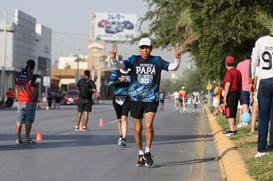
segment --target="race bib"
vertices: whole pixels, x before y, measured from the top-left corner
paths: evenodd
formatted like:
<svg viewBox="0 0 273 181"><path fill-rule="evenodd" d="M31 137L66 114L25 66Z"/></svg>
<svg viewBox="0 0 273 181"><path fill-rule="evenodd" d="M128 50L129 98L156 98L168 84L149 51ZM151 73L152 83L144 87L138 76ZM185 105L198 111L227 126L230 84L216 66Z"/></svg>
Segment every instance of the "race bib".
<svg viewBox="0 0 273 181"><path fill-rule="evenodd" d="M126 98L116 98L115 100L116 104L120 104L118 105L122 106L126 100Z"/></svg>
<svg viewBox="0 0 273 181"><path fill-rule="evenodd" d="M142 84L147 85L152 83L153 81L153 76L152 75L142 74L138 74L138 75L137 79L140 84Z"/></svg>

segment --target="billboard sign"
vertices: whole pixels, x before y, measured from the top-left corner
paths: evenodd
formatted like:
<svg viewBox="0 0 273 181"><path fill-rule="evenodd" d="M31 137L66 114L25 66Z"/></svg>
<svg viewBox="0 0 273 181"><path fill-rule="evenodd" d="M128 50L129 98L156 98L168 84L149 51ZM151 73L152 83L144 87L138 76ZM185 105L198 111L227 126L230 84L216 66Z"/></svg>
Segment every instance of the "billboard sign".
<svg viewBox="0 0 273 181"><path fill-rule="evenodd" d="M113 13L95 13L94 20L94 29L95 38L98 40L113 41L129 41L133 38L135 37L136 33L137 15L135 14L114 13Z"/></svg>

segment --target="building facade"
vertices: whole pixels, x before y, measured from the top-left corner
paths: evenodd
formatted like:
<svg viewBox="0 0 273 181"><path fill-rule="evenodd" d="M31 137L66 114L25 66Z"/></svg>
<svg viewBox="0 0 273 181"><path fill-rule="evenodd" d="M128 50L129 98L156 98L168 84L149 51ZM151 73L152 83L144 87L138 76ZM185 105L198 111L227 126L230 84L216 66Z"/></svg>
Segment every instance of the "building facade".
<svg viewBox="0 0 273 181"><path fill-rule="evenodd" d="M5 50L5 57L3 56L0 57L0 66L1 76L0 80L5 80L0 83L1 89L1 94L2 100L5 95L5 91L9 88L14 89L16 76L26 65L26 61L29 59L33 59L36 63L36 67L34 73L37 75L40 89L44 88L41 76L50 76L51 58L51 38L52 36L51 29L37 23L35 18L23 12L18 9L15 9L15 13L13 18L4 20L0 20L0 50Z"/></svg>

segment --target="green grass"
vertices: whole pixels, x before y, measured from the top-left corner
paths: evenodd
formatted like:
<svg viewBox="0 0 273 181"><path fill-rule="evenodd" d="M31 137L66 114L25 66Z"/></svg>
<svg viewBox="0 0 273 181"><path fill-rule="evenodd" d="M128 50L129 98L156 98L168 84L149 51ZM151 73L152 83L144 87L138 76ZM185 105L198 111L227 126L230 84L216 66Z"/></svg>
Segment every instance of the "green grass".
<svg viewBox="0 0 273 181"><path fill-rule="evenodd" d="M248 173L252 178L258 181L272 181L273 179L273 152L269 154L259 158L254 158L255 155L257 151L257 138L258 140L257 133L257 122L254 134L249 134L250 130L250 125L240 128L237 129L238 131L236 135L230 137L231 141L237 146L237 149L240 154L247 165ZM228 121L227 117L226 119L223 115L218 115L216 119L218 123L222 128L224 130L228 130L229 128ZM238 117L240 116L237 116L237 121L236 121L238 124Z"/></svg>

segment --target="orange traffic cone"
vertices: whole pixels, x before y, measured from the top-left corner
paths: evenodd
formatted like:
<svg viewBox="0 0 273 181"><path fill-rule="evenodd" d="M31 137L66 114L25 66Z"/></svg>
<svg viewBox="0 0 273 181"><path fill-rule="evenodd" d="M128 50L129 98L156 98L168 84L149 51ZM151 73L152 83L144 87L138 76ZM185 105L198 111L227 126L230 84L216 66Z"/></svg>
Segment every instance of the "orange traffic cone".
<svg viewBox="0 0 273 181"><path fill-rule="evenodd" d="M80 120L79 131L83 131L83 126L81 121Z"/></svg>
<svg viewBox="0 0 273 181"><path fill-rule="evenodd" d="M104 125L103 120L101 117L100 122L100 127L102 127Z"/></svg>
<svg viewBox="0 0 273 181"><path fill-rule="evenodd" d="M92 110L94 110L94 105L92 103Z"/></svg>
<svg viewBox="0 0 273 181"><path fill-rule="evenodd" d="M36 141L42 141L42 137L40 129L38 129L37 136L36 137Z"/></svg>

